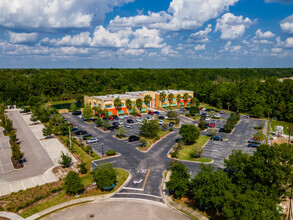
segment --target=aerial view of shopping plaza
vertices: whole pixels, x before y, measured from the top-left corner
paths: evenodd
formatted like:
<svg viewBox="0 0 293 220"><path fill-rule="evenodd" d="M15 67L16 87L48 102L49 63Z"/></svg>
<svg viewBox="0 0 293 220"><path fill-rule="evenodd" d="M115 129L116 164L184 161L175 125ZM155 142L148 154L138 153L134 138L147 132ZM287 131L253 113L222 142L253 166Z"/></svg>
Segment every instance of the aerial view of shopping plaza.
<svg viewBox="0 0 293 220"><path fill-rule="evenodd" d="M293 0L71 0L0 0L0 220L167 220L293 220Z"/></svg>

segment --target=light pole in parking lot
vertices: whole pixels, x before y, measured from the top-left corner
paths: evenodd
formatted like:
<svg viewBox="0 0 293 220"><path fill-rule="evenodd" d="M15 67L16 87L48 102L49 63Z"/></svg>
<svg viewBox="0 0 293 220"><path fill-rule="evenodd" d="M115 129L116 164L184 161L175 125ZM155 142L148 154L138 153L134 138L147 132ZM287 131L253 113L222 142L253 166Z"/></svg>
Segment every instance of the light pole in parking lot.
<svg viewBox="0 0 293 220"><path fill-rule="evenodd" d="M103 151L103 148L104 144L102 143L101 142L102 150L102 158L104 153Z"/></svg>
<svg viewBox="0 0 293 220"><path fill-rule="evenodd" d="M71 130L70 132L71 128L69 125L69 136L70 146L70 150L71 148Z"/></svg>

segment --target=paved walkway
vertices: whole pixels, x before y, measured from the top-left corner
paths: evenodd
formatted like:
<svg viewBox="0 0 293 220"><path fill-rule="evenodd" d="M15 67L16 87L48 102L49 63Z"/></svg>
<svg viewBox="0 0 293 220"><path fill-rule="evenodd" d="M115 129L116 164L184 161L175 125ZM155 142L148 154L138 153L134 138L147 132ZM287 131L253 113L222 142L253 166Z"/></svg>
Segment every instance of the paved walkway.
<svg viewBox="0 0 293 220"><path fill-rule="evenodd" d="M166 178L163 184L163 188L162 191L163 198L167 205L168 205L172 208L176 210L182 210L194 216L200 220L208 220L208 218L195 211L192 209L178 203L174 202L170 196L169 192L166 186L166 181L167 183L170 179L171 172L169 171L168 170Z"/></svg>
<svg viewBox="0 0 293 220"><path fill-rule="evenodd" d="M23 220L25 219L20 216L14 213L10 212L0 211L0 220L2 216L3 217L13 220Z"/></svg>

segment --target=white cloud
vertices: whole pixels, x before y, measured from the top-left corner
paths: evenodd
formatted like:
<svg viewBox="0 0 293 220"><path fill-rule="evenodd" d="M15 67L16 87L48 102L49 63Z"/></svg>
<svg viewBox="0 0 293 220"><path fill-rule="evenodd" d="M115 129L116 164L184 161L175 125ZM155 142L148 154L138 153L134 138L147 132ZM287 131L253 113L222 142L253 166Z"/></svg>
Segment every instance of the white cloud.
<svg viewBox="0 0 293 220"><path fill-rule="evenodd" d="M53 39L49 42L55 45L59 45L76 46L89 45L91 41L90 33L88 32L82 32L82 33L75 35L72 36L68 35L65 36L61 39L59 40ZM45 39L42 41L44 42L47 40Z"/></svg>
<svg viewBox="0 0 293 220"><path fill-rule="evenodd" d="M237 38L242 36L245 32L245 29L250 26L253 22L248 18L245 18L244 20L243 16L236 16L230 13L225 13L221 18L217 19L217 23L216 25L215 32L220 31L221 33L221 38L227 40L233 40Z"/></svg>
<svg viewBox="0 0 293 220"><path fill-rule="evenodd" d="M201 45L199 44L195 46L194 49L195 50L197 51L204 50L207 48L205 46L207 45L203 44Z"/></svg>
<svg viewBox="0 0 293 220"><path fill-rule="evenodd" d="M282 48L272 48L271 51L275 53L279 53L282 52Z"/></svg>
<svg viewBox="0 0 293 220"><path fill-rule="evenodd" d="M289 16L280 22L280 24L282 31L289 34L293 34L293 14L290 16Z"/></svg>
<svg viewBox="0 0 293 220"><path fill-rule="evenodd" d="M109 24L110 28L132 27L137 26L145 26L152 29L158 29L170 31L187 30L191 30L200 27L207 21L218 16L226 10L240 0L173 0L170 4L168 9L168 13L163 11L156 13L148 12L148 15L140 15L132 17L122 17L116 16Z"/></svg>
<svg viewBox="0 0 293 220"><path fill-rule="evenodd" d="M285 44L286 42L285 46L288 48L293 48L293 37L290 37L286 39Z"/></svg>
<svg viewBox="0 0 293 220"><path fill-rule="evenodd" d="M143 49L128 49L123 48L119 49L117 53L119 55L123 55L121 56L125 55L138 56L139 56L145 53L146 51Z"/></svg>
<svg viewBox="0 0 293 220"><path fill-rule="evenodd" d="M258 29L255 34L256 34L256 37L260 39L272 38L275 37L275 33L274 35L271 31L267 31L263 33L261 30L262 29Z"/></svg>
<svg viewBox="0 0 293 220"><path fill-rule="evenodd" d="M275 2L285 4L292 4L293 2L293 0L265 0L266 3L274 3Z"/></svg>
<svg viewBox="0 0 293 220"><path fill-rule="evenodd" d="M140 28L142 29L138 29L132 34L134 35L134 39L132 41L129 46L133 48L160 48L164 46L160 44L163 40L164 39L159 36L159 31L154 29L150 30L148 28L144 27Z"/></svg>
<svg viewBox="0 0 293 220"><path fill-rule="evenodd" d="M212 31L211 24L210 24L204 29L206 30L202 30L197 32L190 35L189 41L202 42L207 42L209 41L208 36L208 34Z"/></svg>
<svg viewBox="0 0 293 220"><path fill-rule="evenodd" d="M0 25L9 28L20 28L35 29L42 28L42 30L60 28L86 28L91 26L91 22L94 20L98 22L102 22L106 13L111 12L114 6L119 6L134 0L88 0L84 1L76 0L0 0Z"/></svg>
<svg viewBox="0 0 293 220"><path fill-rule="evenodd" d="M171 46L166 46L161 49L161 54L167 56L173 56L178 53L178 52L172 49Z"/></svg>
<svg viewBox="0 0 293 220"><path fill-rule="evenodd" d="M252 38L252 42L256 44L273 44L273 42L265 39L258 40L254 38L253 40Z"/></svg>
<svg viewBox="0 0 293 220"><path fill-rule="evenodd" d="M232 42L230 41L228 41L224 47L224 49L219 51L222 52L227 51L234 52L238 51L243 47L239 45L233 46L231 46Z"/></svg>
<svg viewBox="0 0 293 220"><path fill-rule="evenodd" d="M34 42L36 41L38 37L38 33L20 33L8 32L9 34L9 41L12 43L19 43Z"/></svg>

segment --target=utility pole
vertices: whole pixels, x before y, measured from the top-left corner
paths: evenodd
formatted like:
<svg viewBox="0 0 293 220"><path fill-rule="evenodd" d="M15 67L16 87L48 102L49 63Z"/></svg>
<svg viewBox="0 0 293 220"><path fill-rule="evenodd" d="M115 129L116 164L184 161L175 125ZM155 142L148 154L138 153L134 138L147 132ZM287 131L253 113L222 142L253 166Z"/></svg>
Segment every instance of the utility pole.
<svg viewBox="0 0 293 220"><path fill-rule="evenodd" d="M71 148L71 130L70 132L71 128L69 125L69 136L70 146L70 150Z"/></svg>

